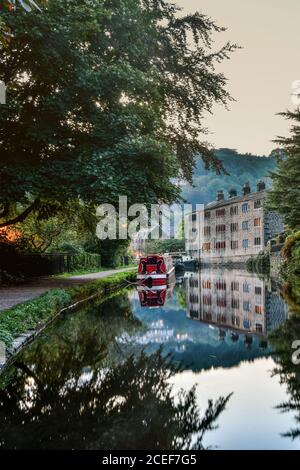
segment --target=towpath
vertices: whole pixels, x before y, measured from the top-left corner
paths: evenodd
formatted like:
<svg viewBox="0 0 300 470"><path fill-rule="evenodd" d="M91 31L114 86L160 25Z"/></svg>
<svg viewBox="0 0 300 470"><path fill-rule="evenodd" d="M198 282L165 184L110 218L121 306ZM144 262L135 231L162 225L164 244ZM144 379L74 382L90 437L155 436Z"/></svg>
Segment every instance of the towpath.
<svg viewBox="0 0 300 470"><path fill-rule="evenodd" d="M36 278L18 286L0 287L0 312L16 305L35 298L39 296L43 293L50 290L50 289L70 287L87 283L99 279L114 275L115 274L133 270L137 268L124 268L120 269L110 270L64 278L58 277L48 277Z"/></svg>

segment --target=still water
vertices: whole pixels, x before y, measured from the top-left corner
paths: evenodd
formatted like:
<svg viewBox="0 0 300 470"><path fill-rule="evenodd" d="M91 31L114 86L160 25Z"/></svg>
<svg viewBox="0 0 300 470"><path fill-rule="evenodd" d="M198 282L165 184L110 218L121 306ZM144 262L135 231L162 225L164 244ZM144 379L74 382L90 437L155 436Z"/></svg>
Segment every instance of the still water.
<svg viewBox="0 0 300 470"><path fill-rule="evenodd" d="M290 312L285 302L270 281L240 270L204 270L194 273L187 273L167 292L124 290L105 302L91 305L75 313L66 315L40 336L17 357L15 362L0 378L0 448L85 449L181 449L198 448L237 449L300 449L300 366L293 365L291 344L300 332L300 320Z"/></svg>

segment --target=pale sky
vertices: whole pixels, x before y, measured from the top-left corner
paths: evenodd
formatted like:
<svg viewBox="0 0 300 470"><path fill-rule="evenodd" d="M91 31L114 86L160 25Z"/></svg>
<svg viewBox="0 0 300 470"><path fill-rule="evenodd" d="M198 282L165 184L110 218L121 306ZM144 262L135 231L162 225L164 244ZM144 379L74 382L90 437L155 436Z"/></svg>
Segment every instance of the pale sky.
<svg viewBox="0 0 300 470"><path fill-rule="evenodd" d="M216 46L229 41L238 43L243 49L236 51L229 61L222 62L220 69L228 79L228 90L237 102L230 103L230 112L218 106L214 107L214 115L208 117L205 123L211 132L207 139L217 147L225 147L234 148L241 152L250 152L256 154L268 154L276 146L271 141L278 135L288 135L289 125L282 116L276 116L277 113L290 109L295 109L292 99L292 83L300 78L300 0L173 0L172 2L184 8L184 13L191 13L197 10L211 17L221 26L227 27L227 31L216 35Z"/></svg>

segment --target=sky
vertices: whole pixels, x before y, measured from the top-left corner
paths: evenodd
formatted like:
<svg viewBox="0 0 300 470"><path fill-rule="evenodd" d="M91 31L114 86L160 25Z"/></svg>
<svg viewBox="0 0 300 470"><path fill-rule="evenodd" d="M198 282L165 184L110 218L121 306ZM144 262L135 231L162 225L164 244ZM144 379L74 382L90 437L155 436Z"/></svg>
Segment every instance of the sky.
<svg viewBox="0 0 300 470"><path fill-rule="evenodd" d="M230 60L222 62L218 69L223 72L228 79L227 89L236 101L229 104L229 111L217 105L213 109L213 116L208 116L205 123L210 132L206 139L218 148L223 147L234 148L241 152L249 152L260 155L268 155L277 146L271 141L278 136L288 135L290 124L277 114L296 107L292 99L292 84L300 78L300 0L172 0L179 6L183 7L183 13L201 12L209 16L221 26L227 27L226 32L215 34L215 46L217 47L229 40L240 45L244 48L234 52Z"/></svg>

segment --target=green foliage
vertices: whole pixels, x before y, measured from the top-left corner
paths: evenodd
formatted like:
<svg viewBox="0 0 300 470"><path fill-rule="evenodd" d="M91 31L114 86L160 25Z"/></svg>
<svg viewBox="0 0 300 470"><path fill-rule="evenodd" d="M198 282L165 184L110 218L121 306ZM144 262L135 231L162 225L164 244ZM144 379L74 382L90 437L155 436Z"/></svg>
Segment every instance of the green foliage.
<svg viewBox="0 0 300 470"><path fill-rule="evenodd" d="M297 247L299 247L300 237L300 231L294 233L287 237L285 244L282 251L282 256L283 254L284 258L288 260L295 255L296 255Z"/></svg>
<svg viewBox="0 0 300 470"><path fill-rule="evenodd" d="M257 273L266 274L268 275L270 272L270 254L268 250L264 250L259 253L256 257L252 257L247 260L246 265L248 271Z"/></svg>
<svg viewBox="0 0 300 470"><path fill-rule="evenodd" d="M284 155L278 154L278 170L272 174L273 188L270 194L268 205L281 213L284 217L286 223L291 229L296 230L300 229L300 145L300 108L296 111L282 114L289 120L293 121L293 125L291 129L291 135L286 138L279 138L278 143L284 148Z"/></svg>
<svg viewBox="0 0 300 470"><path fill-rule="evenodd" d="M208 203L216 199L217 190L223 190L228 192L230 189L235 188L239 195L245 182L249 181L252 190L256 191L256 186L259 180L263 179L266 183L268 189L271 185L270 173L276 170L276 158L273 156L268 157L262 156L257 156L249 154L240 154L236 151L232 149L224 149L216 150L215 155L223 164L226 170L227 174L217 175L210 171L206 170L204 164L199 156L196 160L196 165L193 177L193 185L183 185L182 190L182 197L187 201L192 204Z"/></svg>
<svg viewBox="0 0 300 470"><path fill-rule="evenodd" d="M296 232L287 237L282 253L285 259L285 263L283 264L282 271L283 278L285 279L286 283L284 292L286 300L290 307L291 311L295 312L300 313L300 244L300 232Z"/></svg>
<svg viewBox="0 0 300 470"><path fill-rule="evenodd" d="M88 251L88 252L99 253L101 257L101 263L103 267L110 268L114 268L123 265L123 261L125 256L127 256L127 253L129 242L128 240L100 240L93 236L84 244L84 249Z"/></svg>
<svg viewBox="0 0 300 470"><path fill-rule="evenodd" d="M168 240L152 240L147 243L147 252L150 253L165 253L180 252L185 251L185 241L183 238L182 240L178 239L172 239Z"/></svg>
<svg viewBox="0 0 300 470"><path fill-rule="evenodd" d="M13 14L1 10L1 17L12 31L9 46L0 45L0 77L7 85L7 105L0 107L1 166L0 213L4 224L15 222L17 214L22 219L32 211L36 212L56 202L62 204L79 198L88 203L117 202L119 194L126 194L131 202L170 202L178 198L180 189L170 180L180 174L191 179L195 153L201 153L206 165L220 171L221 166L213 154L199 138L203 130L202 121L203 112L210 111L214 103L225 103L230 98L225 89L226 80L222 74L215 71L215 64L225 59L236 48L228 43L219 51L212 50L212 34L223 30L210 19L199 13L180 17L178 7L163 0L49 0L43 8L43 12L33 11L29 14L18 8Z"/></svg>
<svg viewBox="0 0 300 470"><path fill-rule="evenodd" d="M70 304L71 300L71 295L66 291L60 289L56 289L48 292L37 299L29 301L7 310L0 316L0 333L3 335L8 335L8 338L15 338L21 334L39 326L56 314L58 310Z"/></svg>
<svg viewBox="0 0 300 470"><path fill-rule="evenodd" d="M111 289L123 285L127 279L132 281L136 275L132 273L120 273L111 277L101 279L85 285L64 289L54 289L42 295L36 299L18 305L2 313L0 317L0 334L4 341L9 347L12 339L17 337L31 329L37 328L41 326L56 315L63 308L92 295L99 291L99 295L107 292Z"/></svg>

